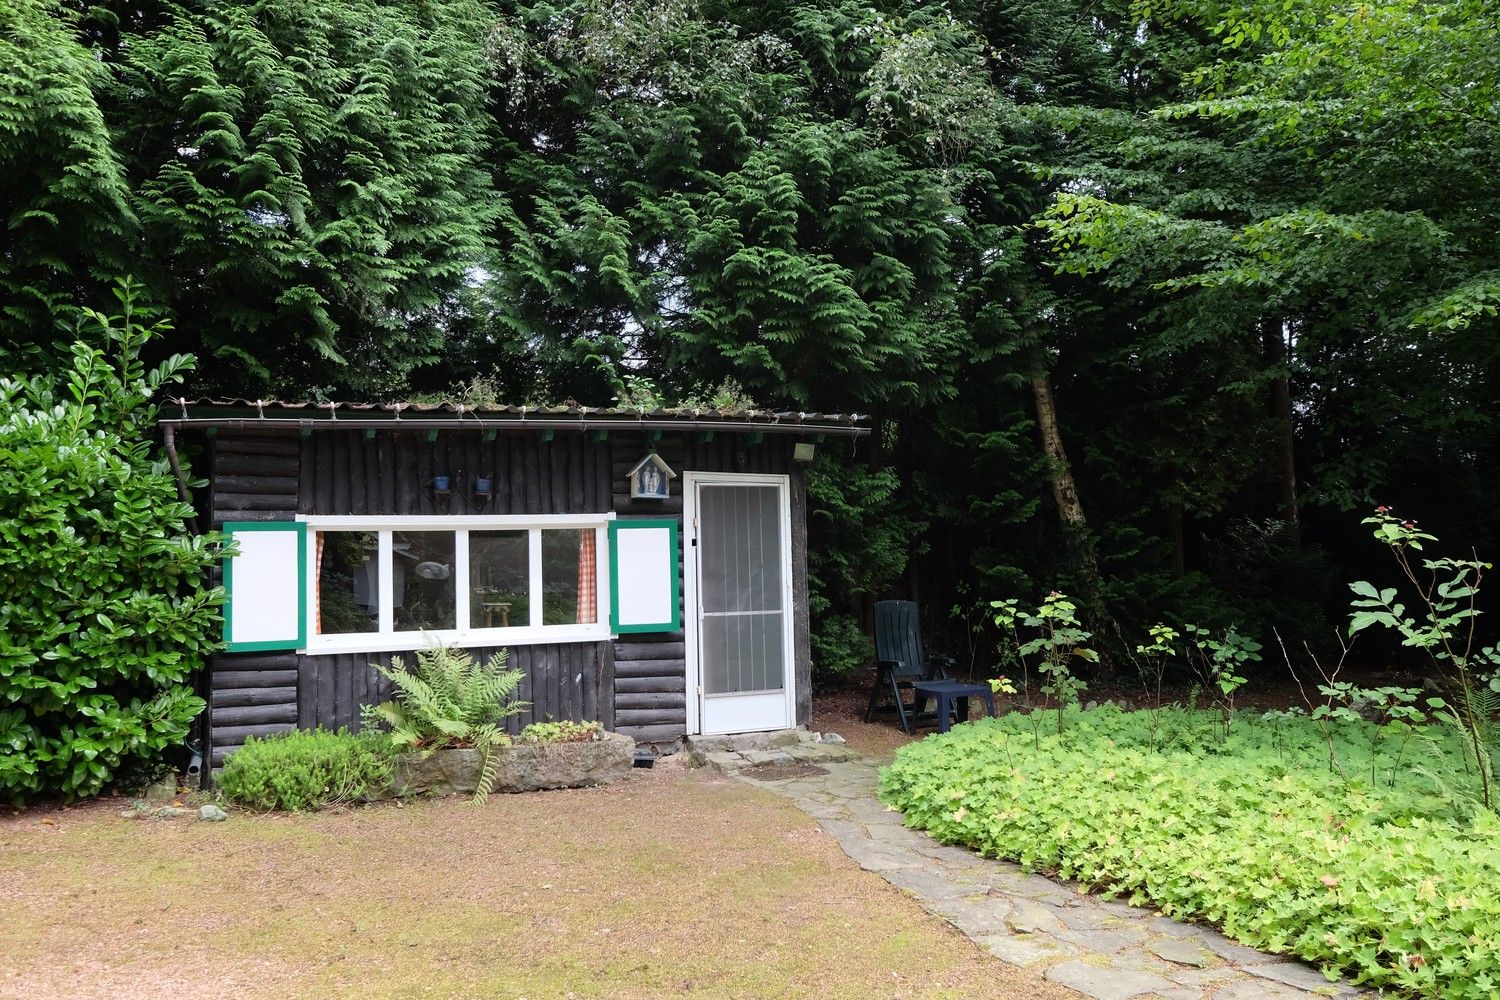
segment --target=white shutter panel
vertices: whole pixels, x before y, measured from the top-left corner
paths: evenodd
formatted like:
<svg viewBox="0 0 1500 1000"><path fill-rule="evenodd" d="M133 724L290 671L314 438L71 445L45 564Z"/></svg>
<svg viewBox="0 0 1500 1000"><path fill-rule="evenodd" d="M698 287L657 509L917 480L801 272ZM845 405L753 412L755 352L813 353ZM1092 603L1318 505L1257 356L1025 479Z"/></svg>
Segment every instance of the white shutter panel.
<svg viewBox="0 0 1500 1000"><path fill-rule="evenodd" d="M611 521L609 525L611 588L611 629L617 633L672 632L681 629L678 564L678 528L676 519L635 519Z"/></svg>
<svg viewBox="0 0 1500 1000"><path fill-rule="evenodd" d="M293 649L305 646L307 541L305 524L298 522L227 522L223 527L239 551L225 562L224 583L228 598L224 611L224 639L230 652Z"/></svg>

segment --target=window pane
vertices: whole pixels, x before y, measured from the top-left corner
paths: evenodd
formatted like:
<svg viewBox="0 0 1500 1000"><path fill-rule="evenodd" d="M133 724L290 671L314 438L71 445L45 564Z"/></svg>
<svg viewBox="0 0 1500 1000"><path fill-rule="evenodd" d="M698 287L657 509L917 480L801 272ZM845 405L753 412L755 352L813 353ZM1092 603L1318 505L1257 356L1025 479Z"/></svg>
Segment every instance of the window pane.
<svg viewBox="0 0 1500 1000"><path fill-rule="evenodd" d="M456 629L456 602L453 572L455 557L455 536L453 532L396 531L392 535L392 563L394 606L394 630L400 631Z"/></svg>
<svg viewBox="0 0 1500 1000"><path fill-rule="evenodd" d="M339 634L372 633L378 631L379 574L377 553L378 543L375 533L322 531L316 534L315 634Z"/></svg>
<svg viewBox="0 0 1500 1000"><path fill-rule="evenodd" d="M594 623L597 617L596 586L597 562L594 530L590 529L553 529L542 531L543 625L561 625Z"/></svg>
<svg viewBox="0 0 1500 1000"><path fill-rule="evenodd" d="M524 530L505 531L473 531L469 532L470 548L470 623L472 628L491 628L525 626L529 624L529 551L528 532Z"/></svg>

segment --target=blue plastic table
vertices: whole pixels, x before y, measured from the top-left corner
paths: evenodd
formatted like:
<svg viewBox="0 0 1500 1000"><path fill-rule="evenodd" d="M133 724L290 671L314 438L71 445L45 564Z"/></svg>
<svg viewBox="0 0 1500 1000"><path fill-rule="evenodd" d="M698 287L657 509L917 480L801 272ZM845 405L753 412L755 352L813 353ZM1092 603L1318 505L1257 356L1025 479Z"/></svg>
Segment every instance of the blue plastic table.
<svg viewBox="0 0 1500 1000"><path fill-rule="evenodd" d="M930 697L937 701L938 733L947 732L950 728L950 721L956 704L962 721L969 721L969 698L976 696L982 698L990 715L996 714L992 691L987 684L979 684L950 680L915 681L913 685L916 700L916 714L920 715L926 699Z"/></svg>

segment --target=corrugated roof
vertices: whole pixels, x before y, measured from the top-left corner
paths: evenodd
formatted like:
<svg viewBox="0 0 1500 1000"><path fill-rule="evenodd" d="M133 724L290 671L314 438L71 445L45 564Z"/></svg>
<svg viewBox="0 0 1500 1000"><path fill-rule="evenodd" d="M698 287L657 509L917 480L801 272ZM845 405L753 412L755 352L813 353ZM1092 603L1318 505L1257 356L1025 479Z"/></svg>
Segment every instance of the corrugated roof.
<svg viewBox="0 0 1500 1000"><path fill-rule="evenodd" d="M321 422L383 426L408 421L430 427L436 424L481 427L505 424L587 428L681 424L685 430L708 426L718 429L749 428L817 433L868 434L867 418L858 414L686 407L644 408L620 407L590 407L571 402L543 406L501 405L481 407L459 403L296 401L173 397L161 407L159 422L176 426L244 426L263 423L269 426Z"/></svg>

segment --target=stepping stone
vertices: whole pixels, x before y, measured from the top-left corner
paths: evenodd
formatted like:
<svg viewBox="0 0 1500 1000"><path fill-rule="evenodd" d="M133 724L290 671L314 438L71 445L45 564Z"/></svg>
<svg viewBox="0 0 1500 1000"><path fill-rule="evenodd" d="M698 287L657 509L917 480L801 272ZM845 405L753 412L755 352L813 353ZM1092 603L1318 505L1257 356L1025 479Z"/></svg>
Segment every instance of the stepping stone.
<svg viewBox="0 0 1500 1000"><path fill-rule="evenodd" d="M1146 943L1147 935L1143 930L1132 928L1076 930L1065 928L1055 932L1055 936L1062 940L1075 944L1088 951L1103 954L1117 954L1130 949L1138 950Z"/></svg>
<svg viewBox="0 0 1500 1000"><path fill-rule="evenodd" d="M1286 963L1286 957L1279 955L1269 954L1239 943L1212 929L1204 928L1199 931L1202 945L1224 960L1244 968L1273 963Z"/></svg>
<svg viewBox="0 0 1500 1000"><path fill-rule="evenodd" d="M1084 961L1073 960L1050 968L1045 972L1045 978L1069 987L1097 1000L1122 1000L1154 994L1174 987L1170 981L1151 974L1092 964Z"/></svg>
<svg viewBox="0 0 1500 1000"><path fill-rule="evenodd" d="M702 755L706 766L712 767L726 774L736 773L746 762L739 754L726 751L715 751Z"/></svg>
<svg viewBox="0 0 1500 1000"><path fill-rule="evenodd" d="M1232 982L1253 982L1253 978L1241 971L1224 965L1220 965L1205 969L1182 968L1166 973L1167 978L1185 988L1197 990L1200 995L1211 993L1213 987Z"/></svg>
<svg viewBox="0 0 1500 1000"><path fill-rule="evenodd" d="M1028 900L1019 900L1015 902L1012 915L1009 920L1009 925L1015 933L1030 934L1039 931L1054 934L1067 930L1065 926L1057 915L1049 909Z"/></svg>
<svg viewBox="0 0 1500 1000"><path fill-rule="evenodd" d="M858 824L843 819L833 818L821 818L817 821L822 828L842 843L852 843L863 842L868 839Z"/></svg>
<svg viewBox="0 0 1500 1000"><path fill-rule="evenodd" d="M1102 910L1084 896L1066 903L1061 904L1043 903L1070 928L1074 930L1105 930L1141 927L1138 921L1126 920ZM1142 934L1147 932L1142 927Z"/></svg>
<svg viewBox="0 0 1500 1000"><path fill-rule="evenodd" d="M996 934L975 938L976 943L992 956L1013 965L1025 967L1069 957L1076 953L1043 936L1033 935L1014 935Z"/></svg>
<svg viewBox="0 0 1500 1000"><path fill-rule="evenodd" d="M1354 996L1356 991L1351 987L1345 987L1335 981L1331 982L1318 971L1300 963L1283 961L1275 963L1258 965L1247 967L1245 971L1257 977L1277 982L1307 991L1318 991L1328 996Z"/></svg>
<svg viewBox="0 0 1500 1000"><path fill-rule="evenodd" d="M898 887L910 892L921 900L935 900L982 894L987 888L981 884L957 881L923 868L914 867L894 870L884 874L887 880Z"/></svg>
<svg viewBox="0 0 1500 1000"><path fill-rule="evenodd" d="M1008 935L1010 931L1008 917L1011 911L1011 904L1002 898L984 897L979 899L955 899L934 901L929 908L931 912L946 919L972 938L994 935Z"/></svg>
<svg viewBox="0 0 1500 1000"><path fill-rule="evenodd" d="M847 842L841 841L840 844L846 855L859 864L861 868L883 874L899 869L912 867L918 862L908 854L898 853L865 842L851 841Z"/></svg>
<svg viewBox="0 0 1500 1000"><path fill-rule="evenodd" d="M1200 934L1200 928L1194 925L1183 923L1166 916L1153 916L1147 921L1147 926L1153 933L1180 938L1195 937Z"/></svg>
<svg viewBox="0 0 1500 1000"><path fill-rule="evenodd" d="M794 763L794 758L788 753L781 751L748 750L741 755L751 766L773 764L784 765Z"/></svg>
<svg viewBox="0 0 1500 1000"><path fill-rule="evenodd" d="M1312 1000L1306 991L1279 984L1260 980L1253 980L1227 984L1217 989L1212 995L1215 1000Z"/></svg>
<svg viewBox="0 0 1500 1000"><path fill-rule="evenodd" d="M842 817L845 811L843 806L814 799L798 797L793 799L794 804L801 810L816 819L829 819Z"/></svg>
<svg viewBox="0 0 1500 1000"><path fill-rule="evenodd" d="M918 833L926 843L916 848L919 852L935 860L959 865L972 866L978 863L988 866L992 864L974 852L962 847L939 844L926 835Z"/></svg>
<svg viewBox="0 0 1500 1000"><path fill-rule="evenodd" d="M1150 943L1147 950L1166 961L1181 965L1199 968L1206 968L1219 962L1215 955L1190 938L1159 938Z"/></svg>

